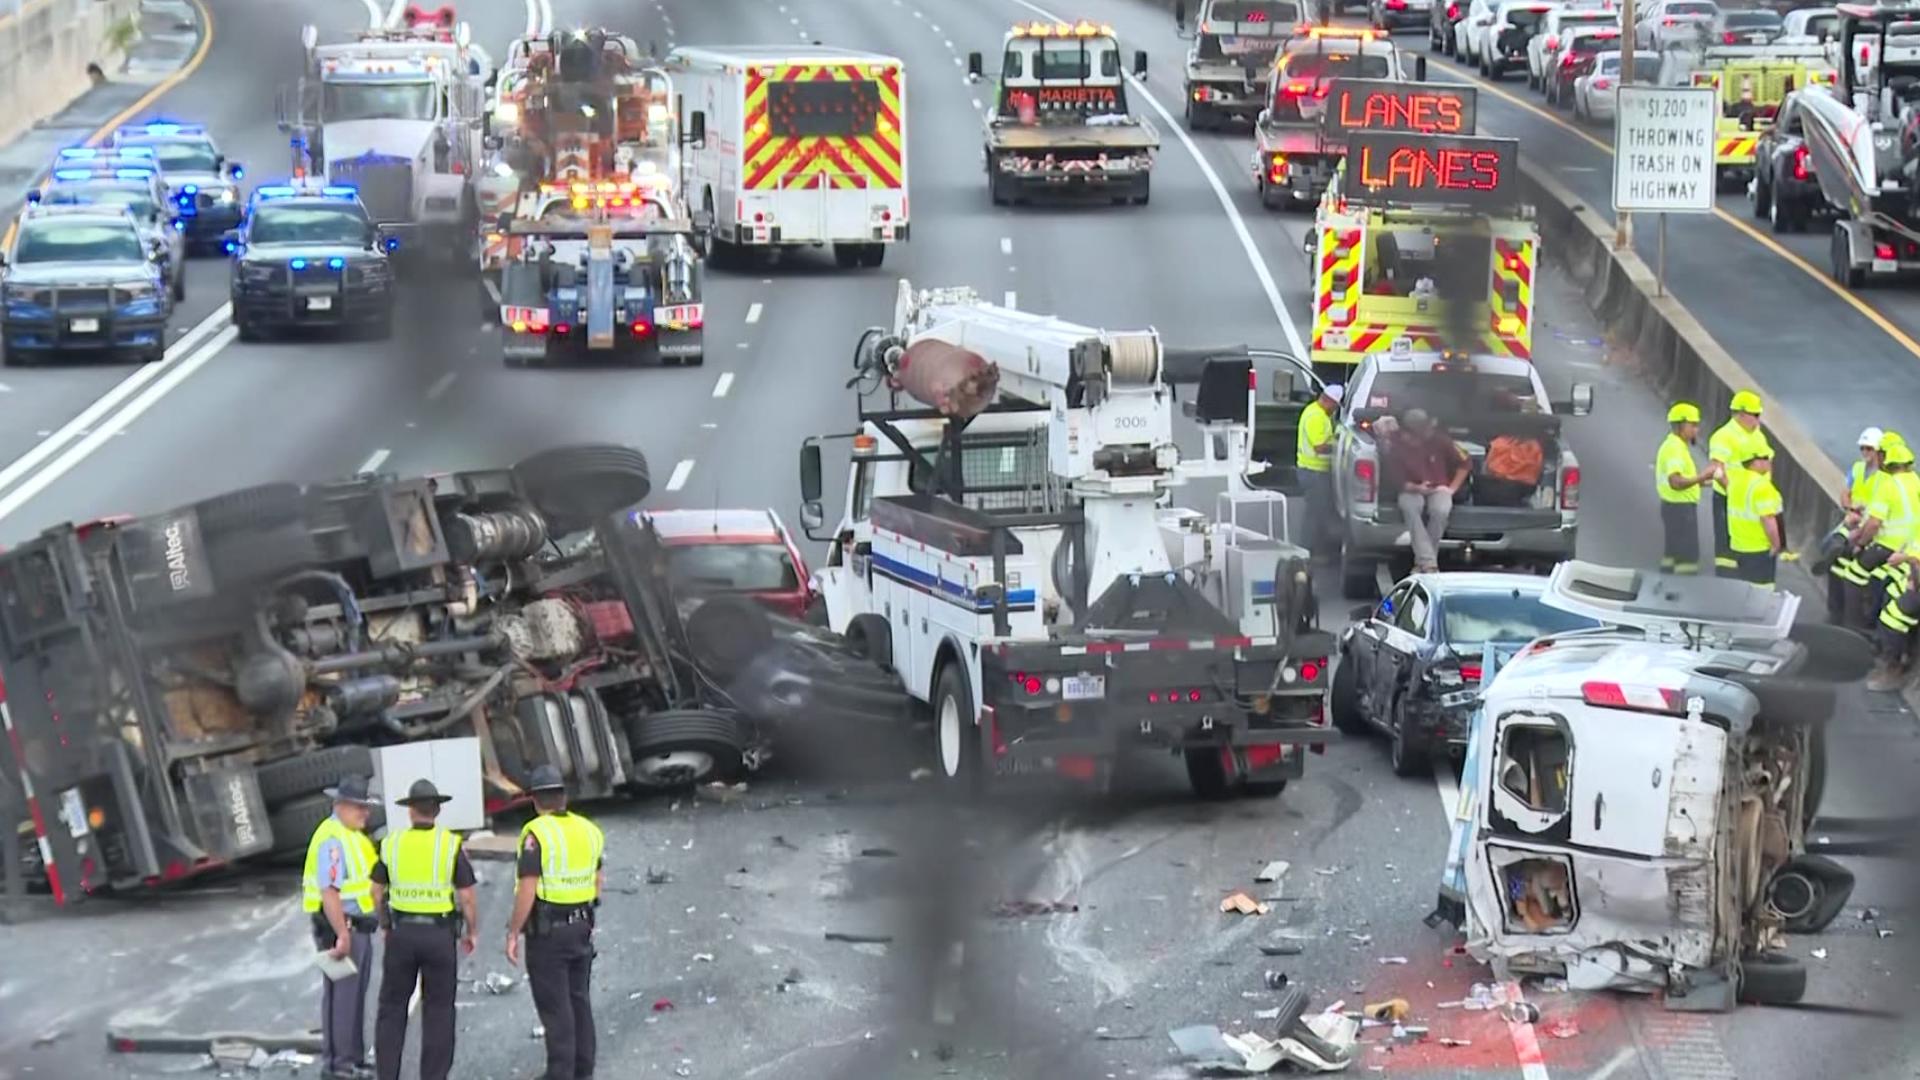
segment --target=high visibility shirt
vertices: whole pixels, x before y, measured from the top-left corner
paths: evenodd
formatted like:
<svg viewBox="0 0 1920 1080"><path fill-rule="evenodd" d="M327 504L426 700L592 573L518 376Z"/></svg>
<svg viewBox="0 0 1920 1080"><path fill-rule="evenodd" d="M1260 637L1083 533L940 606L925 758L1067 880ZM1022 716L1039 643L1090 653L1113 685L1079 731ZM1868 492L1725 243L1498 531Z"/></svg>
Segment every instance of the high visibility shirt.
<svg viewBox="0 0 1920 1080"><path fill-rule="evenodd" d="M351 913L371 912L371 871L378 854L373 843L363 832L349 828L336 817L329 815L314 832L308 848L303 875L303 910L310 913L322 910L322 889L329 886L338 889L344 906ZM323 848L327 852L323 866Z"/></svg>
<svg viewBox="0 0 1920 1080"><path fill-rule="evenodd" d="M1747 554L1771 551L1772 545L1763 524L1765 518L1778 515L1783 510L1780 494L1768 475L1748 470L1736 473L1729 493L1728 514L1729 545L1735 553Z"/></svg>
<svg viewBox="0 0 1920 1080"><path fill-rule="evenodd" d="M1743 470L1744 464L1755 449L1771 447L1763 431L1757 427L1749 433L1736 419L1730 419L1713 433L1709 441L1709 458L1726 464L1729 480ZM1724 495L1729 493L1728 481L1717 479L1713 483L1716 491Z"/></svg>
<svg viewBox="0 0 1920 1080"><path fill-rule="evenodd" d="M1865 514L1879 520L1880 524L1873 541L1896 552L1915 535L1916 513L1920 513L1920 477L1909 471L1898 473L1882 471L1876 474L1865 508Z"/></svg>
<svg viewBox="0 0 1920 1080"><path fill-rule="evenodd" d="M1658 448L1655 465L1657 494L1664 503L1697 504L1700 499L1700 485L1676 489L1670 485L1670 477L1675 474L1689 477L1695 475L1697 471L1688 443L1677 434L1670 433Z"/></svg>
<svg viewBox="0 0 1920 1080"><path fill-rule="evenodd" d="M1330 413L1317 398L1305 408L1301 415L1298 427L1296 461L1297 468L1315 472L1330 472L1332 449L1330 444L1324 452L1319 449L1323 444L1329 444L1333 435L1333 421Z"/></svg>
<svg viewBox="0 0 1920 1080"><path fill-rule="evenodd" d="M460 836L438 825L431 828L411 828L389 834L379 848L387 882L389 906L396 912L427 915L445 915L453 912L454 872L461 845Z"/></svg>
<svg viewBox="0 0 1920 1080"><path fill-rule="evenodd" d="M1876 479L1880 474L1879 470L1869 468L1865 461L1855 461L1849 469L1848 499L1854 507L1862 507L1868 500Z"/></svg>
<svg viewBox="0 0 1920 1080"><path fill-rule="evenodd" d="M552 904L575 905L590 903L598 897L598 875L604 848L604 837L599 827L585 817L571 813L537 815L522 828L521 841L522 850L537 844L540 858L536 895L539 900Z"/></svg>

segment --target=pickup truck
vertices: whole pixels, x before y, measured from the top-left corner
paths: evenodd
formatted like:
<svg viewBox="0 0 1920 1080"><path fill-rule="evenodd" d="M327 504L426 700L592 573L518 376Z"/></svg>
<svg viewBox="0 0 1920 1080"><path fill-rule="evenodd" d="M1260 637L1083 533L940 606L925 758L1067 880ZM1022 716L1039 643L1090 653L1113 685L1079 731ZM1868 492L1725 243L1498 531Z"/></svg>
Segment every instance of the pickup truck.
<svg viewBox="0 0 1920 1080"><path fill-rule="evenodd" d="M1190 130L1205 130L1227 121L1250 122L1267 104L1276 54L1301 21L1300 6L1290 0L1200 0L1198 16L1192 29L1186 26L1186 2L1177 0L1175 7L1176 26L1180 36L1193 41L1185 63L1185 121Z"/></svg>
<svg viewBox="0 0 1920 1080"><path fill-rule="evenodd" d="M1328 101L1336 80L1425 81L1426 59L1418 56L1408 63L1388 35L1369 30L1315 26L1289 40L1280 50L1266 108L1261 111L1254 125L1255 144L1250 165L1263 205L1271 209L1292 206L1310 206L1320 198L1345 155L1345 138L1331 135L1325 122Z"/></svg>
<svg viewBox="0 0 1920 1080"><path fill-rule="evenodd" d="M1592 409L1593 387L1575 384L1567 402L1552 402L1535 368L1524 359L1458 353L1401 351L1364 357L1349 382L1336 424L1333 470L1336 509L1342 519L1340 565L1343 594L1352 600L1374 598L1380 569L1390 569L1389 583L1405 575L1411 563L1410 539L1395 496L1399 488L1390 452L1384 461L1373 425L1384 416L1398 417L1413 406L1423 409L1442 425L1471 462L1471 473L1459 492L1439 549L1443 567L1507 564L1543 571L1573 556L1577 531L1580 471L1576 456L1561 437L1562 417L1587 415ZM1484 472L1488 447L1501 435L1538 439L1543 447L1538 484L1529 492Z"/></svg>

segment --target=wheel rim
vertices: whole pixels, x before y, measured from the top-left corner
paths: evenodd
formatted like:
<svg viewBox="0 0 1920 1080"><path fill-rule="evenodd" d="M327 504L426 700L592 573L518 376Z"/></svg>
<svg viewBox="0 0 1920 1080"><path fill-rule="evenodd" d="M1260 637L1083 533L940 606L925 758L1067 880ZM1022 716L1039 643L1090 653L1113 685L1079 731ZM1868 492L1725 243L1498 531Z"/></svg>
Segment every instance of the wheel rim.
<svg viewBox="0 0 1920 1080"><path fill-rule="evenodd" d="M939 726L940 753L944 773L948 778L958 777L961 765L961 720L958 702L951 696L943 696L940 707Z"/></svg>
<svg viewBox="0 0 1920 1080"><path fill-rule="evenodd" d="M713 755L698 751L675 751L651 756L635 762L636 782L646 787L678 787L697 783L714 771Z"/></svg>

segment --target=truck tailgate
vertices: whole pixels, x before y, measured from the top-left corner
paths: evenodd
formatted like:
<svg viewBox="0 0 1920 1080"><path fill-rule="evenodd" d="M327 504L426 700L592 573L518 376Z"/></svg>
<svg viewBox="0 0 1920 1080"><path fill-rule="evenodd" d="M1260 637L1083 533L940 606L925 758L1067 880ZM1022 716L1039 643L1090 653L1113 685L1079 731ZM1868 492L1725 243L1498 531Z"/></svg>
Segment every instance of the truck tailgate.
<svg viewBox="0 0 1920 1080"><path fill-rule="evenodd" d="M1561 512L1556 508L1539 509L1528 507L1485 507L1456 504L1447 522L1446 537L1453 539L1476 539L1491 538L1507 533L1558 528L1561 524ZM1376 519L1384 524L1401 522L1403 518L1397 506L1382 505Z"/></svg>
<svg viewBox="0 0 1920 1080"><path fill-rule="evenodd" d="M1313 125L1265 125L1258 129L1259 150L1264 153L1280 152L1292 155L1314 154L1323 152L1336 153L1340 151L1339 145L1325 142L1318 128Z"/></svg>
<svg viewBox="0 0 1920 1080"><path fill-rule="evenodd" d="M1087 148L1132 150L1155 149L1160 145L1157 136L1143 125L1079 125L1050 127L1014 125L996 126L991 129L991 142L996 149L1018 151Z"/></svg>

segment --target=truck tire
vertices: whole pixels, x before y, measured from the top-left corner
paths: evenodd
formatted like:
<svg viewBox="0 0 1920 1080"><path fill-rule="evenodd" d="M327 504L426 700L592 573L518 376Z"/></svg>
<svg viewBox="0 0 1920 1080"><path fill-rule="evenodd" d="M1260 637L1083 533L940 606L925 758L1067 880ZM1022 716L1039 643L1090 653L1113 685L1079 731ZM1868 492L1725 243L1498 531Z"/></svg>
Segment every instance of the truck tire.
<svg viewBox="0 0 1920 1080"><path fill-rule="evenodd" d="M1000 169L998 156L988 152L987 157L987 169L990 196L994 206L1008 206L1012 201Z"/></svg>
<svg viewBox="0 0 1920 1080"><path fill-rule="evenodd" d="M638 449L614 444L583 444L558 447L534 454L512 467L513 479L546 520L555 537L587 530L604 518L643 501L651 492L650 473L645 456Z"/></svg>
<svg viewBox="0 0 1920 1080"><path fill-rule="evenodd" d="M884 261L887 249L887 245L883 243L869 243L864 246L861 254L860 265L865 268L872 269L881 267Z"/></svg>
<svg viewBox="0 0 1920 1080"><path fill-rule="evenodd" d="M1822 623L1796 623L1790 630L1788 638L1801 646L1806 657L1793 674L1830 683L1851 683L1865 679L1873 665L1871 640L1850 628Z"/></svg>
<svg viewBox="0 0 1920 1080"><path fill-rule="evenodd" d="M349 776L372 777L374 771L371 750L364 746L352 745L320 749L294 758L271 762L256 768L255 773L262 799L270 809L322 791Z"/></svg>
<svg viewBox="0 0 1920 1080"><path fill-rule="evenodd" d="M1134 192L1131 197L1131 202L1136 205L1149 205L1151 194L1151 174L1144 174L1137 179Z"/></svg>
<svg viewBox="0 0 1920 1080"><path fill-rule="evenodd" d="M190 508L198 520L207 563L217 584L229 588L250 586L320 560L318 545L304 518L304 497L299 486L288 483L261 485L224 493L193 504Z"/></svg>
<svg viewBox="0 0 1920 1080"><path fill-rule="evenodd" d="M984 766L981 760L981 741L967 673L958 661L949 661L942 665L936 678L932 709L939 771L949 791L969 795L978 794L985 786Z"/></svg>
<svg viewBox="0 0 1920 1080"><path fill-rule="evenodd" d="M1738 991L1739 1001L1768 1005L1786 1005L1796 1003L1804 997L1807 979L1806 968L1797 959L1778 953L1748 953L1741 958Z"/></svg>
<svg viewBox="0 0 1920 1080"><path fill-rule="evenodd" d="M846 243L835 243L833 247L833 256L836 266L841 269L852 269L858 267L861 262L861 245Z"/></svg>
<svg viewBox="0 0 1920 1080"><path fill-rule="evenodd" d="M741 772L747 740L739 720L727 714L700 710L675 710L637 715L627 723L635 784L647 789L670 790L715 781L730 781Z"/></svg>
<svg viewBox="0 0 1920 1080"><path fill-rule="evenodd" d="M883 617L870 613L864 613L852 618L845 636L850 650L857 656L870 660L882 670L892 671L891 626Z"/></svg>
<svg viewBox="0 0 1920 1080"><path fill-rule="evenodd" d="M1222 800L1232 797L1235 792L1234 776L1225 758L1229 751L1223 747L1202 747L1186 749L1183 754L1190 785L1195 795L1205 800Z"/></svg>
<svg viewBox="0 0 1920 1080"><path fill-rule="evenodd" d="M272 852L277 855L297 853L305 850L318 826L332 814L332 801L321 793L292 801L269 813L269 826L273 835ZM385 806L372 807L366 831L371 834L386 824Z"/></svg>
<svg viewBox="0 0 1920 1080"><path fill-rule="evenodd" d="M1357 700L1357 675L1350 661L1350 657L1344 653L1338 659L1330 689L1329 709L1334 726L1343 733L1357 735L1370 733L1370 726L1360 712Z"/></svg>

